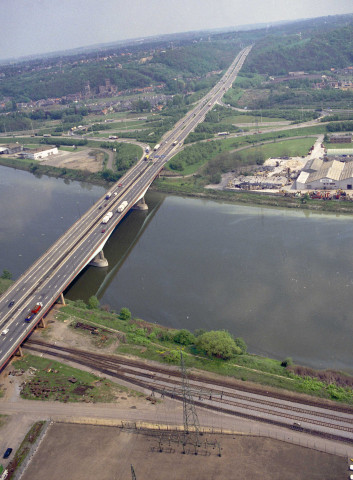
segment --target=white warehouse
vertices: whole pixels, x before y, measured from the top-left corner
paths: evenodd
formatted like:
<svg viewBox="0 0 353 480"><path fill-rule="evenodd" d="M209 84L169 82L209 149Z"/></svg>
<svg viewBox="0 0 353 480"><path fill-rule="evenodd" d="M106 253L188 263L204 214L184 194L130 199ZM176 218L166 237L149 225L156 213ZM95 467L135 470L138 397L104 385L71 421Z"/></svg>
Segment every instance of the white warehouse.
<svg viewBox="0 0 353 480"><path fill-rule="evenodd" d="M335 160L327 162L323 162L318 170L314 171L302 171L296 181L296 188L299 190L314 189L312 190L335 189L349 190L353 189L353 162L342 162Z"/></svg>
<svg viewBox="0 0 353 480"><path fill-rule="evenodd" d="M34 160L40 160L52 155L58 154L58 148L56 147L51 146L49 147L42 147L35 149L24 151L22 155L26 158Z"/></svg>

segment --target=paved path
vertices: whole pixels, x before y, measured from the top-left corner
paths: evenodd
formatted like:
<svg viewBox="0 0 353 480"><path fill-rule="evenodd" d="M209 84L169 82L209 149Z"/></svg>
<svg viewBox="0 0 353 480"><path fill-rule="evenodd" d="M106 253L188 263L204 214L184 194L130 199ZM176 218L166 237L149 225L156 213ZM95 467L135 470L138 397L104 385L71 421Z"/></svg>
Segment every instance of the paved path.
<svg viewBox="0 0 353 480"><path fill-rule="evenodd" d="M66 404L49 401L32 401L20 399L14 392L0 400L0 412L11 416L5 426L1 427L0 446L0 452L10 446L16 449L29 427L34 421L43 419L59 421L90 423L105 423L120 424L121 421L146 422L154 424L183 425L183 414L182 403L165 398L154 405L144 399L128 399L115 404L71 403ZM197 412L201 426L211 428L234 431L240 433L266 436L341 455L353 457L353 446L342 443L334 442L293 431L287 428L278 427L223 414L219 414L198 408Z"/></svg>

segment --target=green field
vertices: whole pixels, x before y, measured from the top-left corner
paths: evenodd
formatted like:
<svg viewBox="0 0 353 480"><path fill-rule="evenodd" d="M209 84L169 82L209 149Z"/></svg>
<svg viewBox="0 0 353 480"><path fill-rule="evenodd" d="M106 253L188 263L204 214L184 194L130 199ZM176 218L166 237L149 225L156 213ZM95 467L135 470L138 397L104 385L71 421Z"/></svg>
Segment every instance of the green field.
<svg viewBox="0 0 353 480"><path fill-rule="evenodd" d="M324 146L328 149L326 150L335 149L349 149L353 150L353 143L334 143L336 144L326 142Z"/></svg>
<svg viewBox="0 0 353 480"><path fill-rule="evenodd" d="M240 152L242 156L246 157L247 153L248 153L254 150L260 150L266 159L271 158L276 158L286 156L293 157L298 156L302 156L307 155L310 148L313 144L315 139L311 138L299 138L301 139L281 140L275 143L265 144L247 149L246 151Z"/></svg>
<svg viewBox="0 0 353 480"><path fill-rule="evenodd" d="M200 149L197 143L185 148L184 151L175 156L171 162L166 166L171 170L170 165L174 162L180 162L182 168L175 172L179 175L186 176L197 172L208 162L224 152L229 152L244 148L239 154L244 160L244 164L246 164L246 157L255 151L260 152L265 159L272 157L293 156L300 156L307 155L309 148L313 145L315 138L308 137L304 138L293 138L286 140L285 135L281 135L281 138L273 138L271 142L271 134L257 134L257 135L223 139L221 140L217 139L219 148L199 155L197 153ZM188 151L191 158L195 157L196 160L190 164L188 158Z"/></svg>
<svg viewBox="0 0 353 480"><path fill-rule="evenodd" d="M289 122L282 118L276 118L263 116L263 117L248 115L236 115L222 119L222 123L233 124L237 125L238 124L242 124L249 123L258 124L259 128L262 127L261 123L264 122L280 122L284 124L288 123Z"/></svg>
<svg viewBox="0 0 353 480"><path fill-rule="evenodd" d="M118 386L109 380L100 378L88 372L71 367L50 359L43 358L33 355L27 354L22 358L14 362L13 365L16 369L22 369L26 371L30 368L35 369L33 374L22 387L21 394L23 398L35 400L55 400L65 402L80 402L85 401L94 402L113 402L117 397L117 395L123 391L132 393L137 396L141 396L137 392L133 392L126 388Z"/></svg>
<svg viewBox="0 0 353 480"><path fill-rule="evenodd" d="M0 278L0 296L3 293L12 285L13 281L13 280L10 279L6 279Z"/></svg>

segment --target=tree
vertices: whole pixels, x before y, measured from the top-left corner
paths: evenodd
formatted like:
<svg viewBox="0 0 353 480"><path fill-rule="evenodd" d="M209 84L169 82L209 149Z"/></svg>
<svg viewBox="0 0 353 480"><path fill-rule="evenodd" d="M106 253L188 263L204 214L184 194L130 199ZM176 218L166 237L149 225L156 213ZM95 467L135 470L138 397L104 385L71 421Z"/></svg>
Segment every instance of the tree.
<svg viewBox="0 0 353 480"><path fill-rule="evenodd" d="M127 321L131 319L131 313L129 309L125 307L124 307L120 310L119 317L122 321L123 320Z"/></svg>
<svg viewBox="0 0 353 480"><path fill-rule="evenodd" d="M12 279L12 275L11 272L5 269L4 269L2 274L1 277L3 279Z"/></svg>
<svg viewBox="0 0 353 480"><path fill-rule="evenodd" d="M95 296L91 296L88 300L88 308L93 309L98 309L100 305L100 303L97 297Z"/></svg>
<svg viewBox="0 0 353 480"><path fill-rule="evenodd" d="M195 337L191 332L186 329L182 329L180 330L179 330L175 333L173 338L174 342L178 343L182 345L187 345L194 344L195 342Z"/></svg>
<svg viewBox="0 0 353 480"><path fill-rule="evenodd" d="M226 360L232 357L237 354L241 354L242 352L240 348L236 344L233 338L229 332L223 330L219 331L213 331L207 332L200 336L196 340L196 345L198 349L205 352L207 356L221 358Z"/></svg>
<svg viewBox="0 0 353 480"><path fill-rule="evenodd" d="M237 337L235 340L235 342L236 346L240 348L242 353L246 353L247 351L247 346L245 342L242 337Z"/></svg>

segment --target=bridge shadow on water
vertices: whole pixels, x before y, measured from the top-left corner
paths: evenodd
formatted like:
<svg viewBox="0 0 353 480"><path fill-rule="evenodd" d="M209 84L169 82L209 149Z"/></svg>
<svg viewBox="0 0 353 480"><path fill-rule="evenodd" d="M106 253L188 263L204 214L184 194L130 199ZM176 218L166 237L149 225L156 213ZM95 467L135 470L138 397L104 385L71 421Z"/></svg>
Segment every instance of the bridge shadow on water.
<svg viewBox="0 0 353 480"><path fill-rule="evenodd" d="M95 295L100 299L127 258L164 201L165 195L152 192L146 195L146 202L149 208L147 211L130 210L123 220L114 230L104 247L104 254L108 261L109 266L105 268L99 268L90 266L86 266L64 292L64 296L71 300L81 299L87 302L90 296Z"/></svg>

